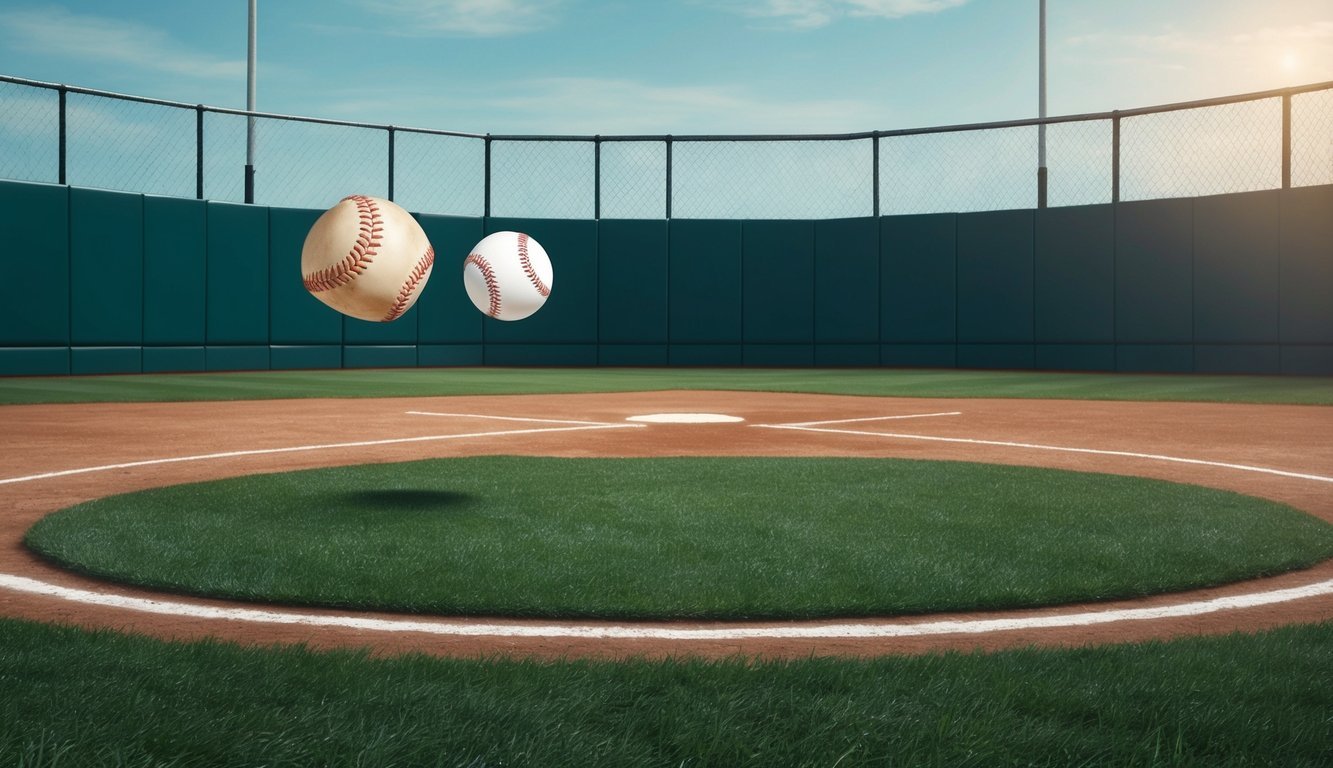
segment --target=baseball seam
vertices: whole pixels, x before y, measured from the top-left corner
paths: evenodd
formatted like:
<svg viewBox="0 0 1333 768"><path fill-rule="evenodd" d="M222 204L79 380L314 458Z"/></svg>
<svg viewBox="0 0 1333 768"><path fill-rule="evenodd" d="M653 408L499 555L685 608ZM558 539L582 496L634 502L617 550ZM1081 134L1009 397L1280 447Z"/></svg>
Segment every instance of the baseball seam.
<svg viewBox="0 0 1333 768"><path fill-rule="evenodd" d="M397 319L406 311L411 301L412 296L419 283L422 281L433 265L434 257L433 247L428 245L426 251L418 261L402 286L396 300L382 321L387 322Z"/></svg>
<svg viewBox="0 0 1333 768"><path fill-rule="evenodd" d="M304 278L303 282L306 289L312 292L328 291L351 282L371 264L381 244L383 221L378 207L373 199L360 195L354 195L343 199L354 201L359 216L358 235L347 256L334 265L314 272Z"/></svg>
<svg viewBox="0 0 1333 768"><path fill-rule="evenodd" d="M501 310L501 301L498 280L492 267L481 254L473 253L466 258L464 263L465 267L470 264L474 266L480 271L487 288L489 300L489 309L486 314L497 319Z"/></svg>
<svg viewBox="0 0 1333 768"><path fill-rule="evenodd" d="M536 272L530 260L528 247L529 239L527 235L520 233L517 242L518 252L521 265L524 271L542 298L549 297L550 289L541 279Z"/></svg>

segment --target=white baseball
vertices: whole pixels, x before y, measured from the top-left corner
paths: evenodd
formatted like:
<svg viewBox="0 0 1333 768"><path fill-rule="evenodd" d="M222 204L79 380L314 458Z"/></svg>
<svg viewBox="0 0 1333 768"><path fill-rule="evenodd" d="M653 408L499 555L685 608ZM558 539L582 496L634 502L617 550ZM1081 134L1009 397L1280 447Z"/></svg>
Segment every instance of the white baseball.
<svg viewBox="0 0 1333 768"><path fill-rule="evenodd" d="M476 245L464 261L463 279L467 294L478 310L493 318L508 321L520 320L530 316L543 306L550 294L553 283L553 271L549 256L539 243L524 233L501 231L487 236Z"/></svg>
<svg viewBox="0 0 1333 768"><path fill-rule="evenodd" d="M304 286L315 298L341 313L361 320L387 322L397 319L415 303L428 280L434 261L433 248L421 227L409 213L391 201L363 195L353 195L345 198L320 216L307 234L302 251L301 264Z"/></svg>

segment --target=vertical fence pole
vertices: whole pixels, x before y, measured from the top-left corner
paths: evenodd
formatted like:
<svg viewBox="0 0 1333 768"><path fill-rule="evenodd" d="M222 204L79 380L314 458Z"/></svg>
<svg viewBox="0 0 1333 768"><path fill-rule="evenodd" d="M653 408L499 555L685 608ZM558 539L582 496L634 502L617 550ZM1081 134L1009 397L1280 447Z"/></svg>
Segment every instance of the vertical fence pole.
<svg viewBox="0 0 1333 768"><path fill-rule="evenodd" d="M877 218L880 216L880 136L876 133L872 138L872 183L873 187L872 198L872 208L873 216Z"/></svg>
<svg viewBox="0 0 1333 768"><path fill-rule="evenodd" d="M601 216L601 143L600 136L594 136L594 220L600 220Z"/></svg>
<svg viewBox="0 0 1333 768"><path fill-rule="evenodd" d="M67 89L62 85L58 90L58 183L62 185L67 183L66 163L67 155Z"/></svg>
<svg viewBox="0 0 1333 768"><path fill-rule="evenodd" d="M1282 95L1282 156L1281 160L1282 176L1282 189L1290 189L1291 185L1291 118L1292 96L1288 91Z"/></svg>
<svg viewBox="0 0 1333 768"><path fill-rule="evenodd" d="M484 218L489 218L491 214L492 178L492 139L489 133L484 137L484 210L483 214Z"/></svg>
<svg viewBox="0 0 1333 768"><path fill-rule="evenodd" d="M393 202L395 193L394 180L395 182L395 129L392 125L387 128L388 148L388 156L387 199Z"/></svg>
<svg viewBox="0 0 1333 768"><path fill-rule="evenodd" d="M196 105L196 199L202 200L204 196L204 126L205 114L203 105Z"/></svg>
<svg viewBox="0 0 1333 768"><path fill-rule="evenodd" d="M665 137L666 161L665 218L669 221L672 217L672 208L673 186L672 172L673 160L673 142L671 136Z"/></svg>
<svg viewBox="0 0 1333 768"><path fill-rule="evenodd" d="M1038 167L1037 176L1038 198L1038 208L1047 208L1048 172L1046 158L1046 139L1047 127L1045 121L1047 114L1046 40L1046 0L1040 0L1039 5L1039 117L1042 121L1038 126Z"/></svg>
<svg viewBox="0 0 1333 768"><path fill-rule="evenodd" d="M1121 118L1117 110L1112 115L1112 202L1117 204L1120 200L1120 187L1121 165L1120 151L1121 145Z"/></svg>

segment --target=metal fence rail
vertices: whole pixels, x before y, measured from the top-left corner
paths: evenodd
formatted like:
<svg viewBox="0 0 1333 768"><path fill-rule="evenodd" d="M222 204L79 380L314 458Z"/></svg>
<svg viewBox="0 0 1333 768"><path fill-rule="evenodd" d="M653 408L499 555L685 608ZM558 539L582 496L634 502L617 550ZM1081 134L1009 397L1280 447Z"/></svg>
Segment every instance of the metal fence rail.
<svg viewBox="0 0 1333 768"><path fill-rule="evenodd" d="M0 178L289 207L324 208L351 192L384 196L420 213L548 218L829 218L1037 207L1037 126L1047 128L1048 204L1058 206L1333 184L1333 82L1154 107L1052 118L832 135L656 136L530 136L484 135L262 113L165 101L0 75ZM256 122L258 148L253 199L247 199L244 174L247 122Z"/></svg>

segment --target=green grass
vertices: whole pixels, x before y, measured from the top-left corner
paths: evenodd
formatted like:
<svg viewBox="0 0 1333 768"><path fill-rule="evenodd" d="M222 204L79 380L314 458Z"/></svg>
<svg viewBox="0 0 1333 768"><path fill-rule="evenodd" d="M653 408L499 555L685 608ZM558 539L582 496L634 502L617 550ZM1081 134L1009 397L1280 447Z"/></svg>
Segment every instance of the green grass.
<svg viewBox="0 0 1333 768"><path fill-rule="evenodd" d="M1276 403L1333 405L1333 377L1291 377L872 369L657 369L445 368L433 369L138 375L73 377L0 377L0 404L270 399L274 398L432 396L700 389L829 393L849 395L976 398L983 397Z"/></svg>
<svg viewBox="0 0 1333 768"><path fill-rule="evenodd" d="M1212 585L1311 565L1333 555L1333 526L1277 503L1217 490L1136 478L1018 467L879 459L787 458L586 459L473 457L259 475L158 489L89 502L43 518L28 533L27 546L64 566L114 580L179 592L255 600L448 614L624 618L798 618L878 615L1042 605L1133 596Z"/></svg>
<svg viewBox="0 0 1333 768"><path fill-rule="evenodd" d="M299 648L257 650L216 643L168 644L146 639L0 619L0 765L237 766L582 766L1240 766L1326 767L1333 757L1333 622L1259 634L1080 650L1037 650L870 660L598 662L460 661L409 657L376 660L355 652L315 652Z"/></svg>

